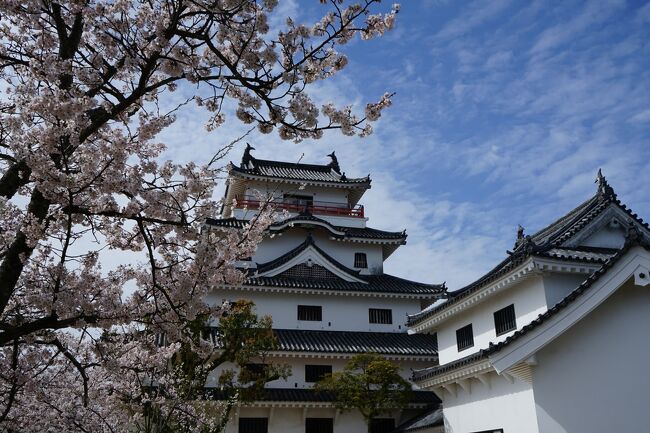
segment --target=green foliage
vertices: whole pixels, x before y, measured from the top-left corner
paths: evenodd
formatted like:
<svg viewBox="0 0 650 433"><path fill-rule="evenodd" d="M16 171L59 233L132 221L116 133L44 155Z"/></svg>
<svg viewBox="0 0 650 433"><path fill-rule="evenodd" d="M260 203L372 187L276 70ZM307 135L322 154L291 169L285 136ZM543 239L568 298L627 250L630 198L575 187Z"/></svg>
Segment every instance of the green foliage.
<svg viewBox="0 0 650 433"><path fill-rule="evenodd" d="M334 373L316 384L315 389L321 392L332 392L335 396L335 406L341 410L347 410L354 409L359 410L367 424L374 418L390 410L404 407L410 399L411 393L411 384L399 375L399 366L376 354L361 354L353 357L347 364L343 371Z"/></svg>
<svg viewBox="0 0 650 433"><path fill-rule="evenodd" d="M212 350L205 351L205 338L209 323L208 317L198 317L185 325L186 330L192 337L184 341L172 359L171 366L174 372L174 388L178 394L172 400L183 402L194 402L193 409L196 413L207 412L202 416L206 419L217 414L222 421L214 425L205 427L201 433L216 433L224 430L231 408L239 402L255 400L267 382L281 378L285 378L291 373L287 365L273 365L266 362L269 351L277 349L277 342L272 330L272 322L269 316L259 317L254 313L254 304L247 300L240 300L232 303L227 311L220 317L217 333L217 346ZM231 397L225 405L221 414L215 413L214 404L206 399L204 387L210 373L217 368L226 365L232 365L237 367L223 370L219 378L220 390ZM156 425L148 431L159 433L180 433L193 430L193 425L183 425L182 421L172 422L162 414L161 407L153 405L148 408L147 418L149 422ZM264 368L256 372L244 367L254 362L263 364ZM166 400L166 404L173 405L174 401ZM158 388L157 391L164 393L164 389Z"/></svg>

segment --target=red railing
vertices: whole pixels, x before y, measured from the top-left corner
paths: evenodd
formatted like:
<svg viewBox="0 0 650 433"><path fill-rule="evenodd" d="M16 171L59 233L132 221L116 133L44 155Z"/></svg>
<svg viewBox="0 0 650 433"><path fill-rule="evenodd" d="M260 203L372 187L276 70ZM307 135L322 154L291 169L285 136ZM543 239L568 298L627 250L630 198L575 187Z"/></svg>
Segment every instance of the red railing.
<svg viewBox="0 0 650 433"><path fill-rule="evenodd" d="M340 203L320 202L314 202L307 205L307 209L311 214L318 215L328 215L364 218L364 208L361 204L350 207ZM305 211L306 205L301 203L278 201L271 201L270 205L274 206L279 209L284 209L290 212L300 213ZM246 207L250 209L257 209L263 202L252 199L237 199L237 208Z"/></svg>

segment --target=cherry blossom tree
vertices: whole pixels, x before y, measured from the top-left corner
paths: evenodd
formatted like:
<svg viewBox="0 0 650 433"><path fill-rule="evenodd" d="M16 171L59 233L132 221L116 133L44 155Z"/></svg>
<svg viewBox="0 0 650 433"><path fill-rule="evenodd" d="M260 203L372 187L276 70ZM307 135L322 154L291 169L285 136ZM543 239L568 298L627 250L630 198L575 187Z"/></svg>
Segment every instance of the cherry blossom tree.
<svg viewBox="0 0 650 433"><path fill-rule="evenodd" d="M276 131L281 139L297 141L319 137L332 128L348 135L367 135L390 100L388 93L365 107L364 114L355 114L351 106L317 105L309 95L310 86L339 72L348 62L338 48L357 37L365 40L380 36L393 26L398 5L376 14L377 0L348 4L340 0L322 1L323 18L309 26L287 19L283 28L268 28L278 0L76 0L56 2L45 0L0 0L0 357L0 427L7 431L159 431L173 425L174 431L219 431L229 408L199 396L209 368L225 361L257 356L273 345L270 340L239 339L247 333L224 334L220 348L200 336L200 327L227 314L228 319L258 336L271 327L267 320L252 317L251 306L210 305L204 297L213 286L241 284L245 276L234 267L237 260L251 256L273 217L272 208L263 208L243 232L208 233L202 228L206 217L217 215L219 203L211 198L219 172L215 159L182 165L159 160L165 146L155 141L157 134L174 123L176 113L192 102L209 112L208 131L222 127L234 103L234 116L266 133ZM143 260L103 270L101 257L105 251L139 253ZM166 111L162 108L179 86L193 91L190 97ZM156 345L155 336L165 335L167 345Z"/></svg>

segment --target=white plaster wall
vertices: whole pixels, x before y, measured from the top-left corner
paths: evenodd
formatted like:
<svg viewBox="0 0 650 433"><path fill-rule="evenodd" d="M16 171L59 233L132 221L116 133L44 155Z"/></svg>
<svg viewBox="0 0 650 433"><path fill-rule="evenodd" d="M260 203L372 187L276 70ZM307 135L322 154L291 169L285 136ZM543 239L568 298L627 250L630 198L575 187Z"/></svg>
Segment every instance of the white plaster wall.
<svg viewBox="0 0 650 433"><path fill-rule="evenodd" d="M492 429L503 429L504 433L538 433L533 392L530 385L518 380L511 383L504 378L493 373L488 376L489 382L489 387L474 379L471 380L469 393L458 387L456 397L445 391L442 396L446 433L467 433L480 432ZM573 430L574 433L588 432L588 430Z"/></svg>
<svg viewBox="0 0 650 433"><path fill-rule="evenodd" d="M212 291L207 298L208 303L221 303L225 300L249 299L255 303L257 315L270 315L273 319L273 327L279 329L302 329L344 331L401 332L406 332L406 315L419 311L419 300L395 298L336 296L282 293L276 293L230 290L220 290ZM297 321L297 305L318 305L322 306L323 321ZM392 309L393 324L369 324L368 308L379 308Z"/></svg>
<svg viewBox="0 0 650 433"><path fill-rule="evenodd" d="M647 370L650 357L650 287L637 287L628 282L602 304L566 332L537 353L537 366L534 371L534 390L540 433L571 433L575 432L606 433L616 432L627 433L650 432L650 375Z"/></svg>
<svg viewBox="0 0 650 433"><path fill-rule="evenodd" d="M517 326L517 330L528 324L547 309L543 282L541 277L535 276L526 279L500 293L492 295L487 299L474 307L460 313L442 323L438 330L439 360L441 365L466 356L488 347L490 342L499 342L511 335L514 330L508 333L496 336L493 312L514 303ZM459 352L457 351L456 330L470 323L473 325L474 341L474 346Z"/></svg>
<svg viewBox="0 0 650 433"><path fill-rule="evenodd" d="M362 270L363 274L371 273L376 274L381 273L383 266L383 254L381 245L364 243L355 243L344 241L331 240L325 229L318 228L311 231L316 243L316 245L343 265L352 269ZM308 230L300 228L293 228L271 238L267 237L260 244L257 249L256 253L253 257L253 261L259 263L264 263L272 260L292 250L304 242L309 232ZM354 256L356 252L365 253L367 257L368 268L364 269L354 268Z"/></svg>
<svg viewBox="0 0 650 433"><path fill-rule="evenodd" d="M543 275L543 283L546 296L546 301L549 308L553 306L565 297L572 291L578 287L587 277L586 275L582 275L562 273L551 273Z"/></svg>
<svg viewBox="0 0 650 433"><path fill-rule="evenodd" d="M284 388L305 389L310 388L314 385L305 381L305 365L332 365L332 372L342 371L349 360L348 358L318 357L297 357L290 356L276 357L269 358L264 362L275 365L288 365L291 370L290 376L285 379L280 379L267 383L266 387L273 388ZM412 373L412 369L420 369L430 365L430 361L399 361L395 360L393 362L400 366L400 375L406 379L410 379ZM206 385L210 387L218 386L218 377L226 370L237 370L236 365L229 363L224 363L212 372L209 376Z"/></svg>
<svg viewBox="0 0 650 433"><path fill-rule="evenodd" d="M622 248L625 242L625 231L620 227L614 228L607 226L605 226L600 228L600 229L583 241L579 243L584 246L614 248Z"/></svg>
<svg viewBox="0 0 650 433"><path fill-rule="evenodd" d="M334 409L326 408L309 408L303 413L303 408L275 408L269 423L269 433L305 433L304 417L314 418L335 418L334 429L334 433L365 433L367 428L363 419L359 413L350 411L342 413L336 419ZM271 408L240 408L239 417L269 417L271 414ZM226 433L238 433L238 425L234 414L226 429Z"/></svg>

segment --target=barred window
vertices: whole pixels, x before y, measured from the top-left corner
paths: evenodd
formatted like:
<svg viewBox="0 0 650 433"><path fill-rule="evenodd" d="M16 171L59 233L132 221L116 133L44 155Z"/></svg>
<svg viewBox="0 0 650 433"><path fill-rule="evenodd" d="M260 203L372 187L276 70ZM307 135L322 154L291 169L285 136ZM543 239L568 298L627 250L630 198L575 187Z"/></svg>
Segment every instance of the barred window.
<svg viewBox="0 0 650 433"><path fill-rule="evenodd" d="M514 308L514 304L512 304L500 310L499 310L494 313L494 318L496 334L498 336L500 335L516 329L516 320Z"/></svg>
<svg viewBox="0 0 650 433"><path fill-rule="evenodd" d="M298 320L303 321L322 321L322 306L314 306L298 305Z"/></svg>
<svg viewBox="0 0 650 433"><path fill-rule="evenodd" d="M392 309L381 309L369 308L369 323L376 324L392 324Z"/></svg>
<svg viewBox="0 0 650 433"><path fill-rule="evenodd" d="M238 433L268 433L268 418L239 418L239 426Z"/></svg>
<svg viewBox="0 0 650 433"><path fill-rule="evenodd" d="M354 267L359 268L366 268L368 267L367 262L367 257L366 253L355 253L354 266Z"/></svg>
<svg viewBox="0 0 650 433"><path fill-rule="evenodd" d="M473 347L474 343L473 336L473 331L472 324L463 327L457 330L456 333L458 352L468 348Z"/></svg>
<svg viewBox="0 0 650 433"><path fill-rule="evenodd" d="M333 433L333 418L306 418L305 423L305 433Z"/></svg>
<svg viewBox="0 0 650 433"><path fill-rule="evenodd" d="M375 418L371 419L369 433L389 433L395 430L395 420L392 418Z"/></svg>
<svg viewBox="0 0 650 433"><path fill-rule="evenodd" d="M318 382L326 376L332 374L332 365L305 365L305 382L311 383Z"/></svg>

